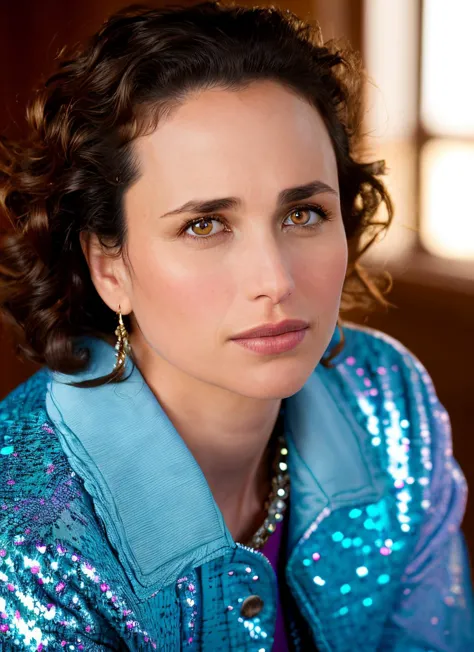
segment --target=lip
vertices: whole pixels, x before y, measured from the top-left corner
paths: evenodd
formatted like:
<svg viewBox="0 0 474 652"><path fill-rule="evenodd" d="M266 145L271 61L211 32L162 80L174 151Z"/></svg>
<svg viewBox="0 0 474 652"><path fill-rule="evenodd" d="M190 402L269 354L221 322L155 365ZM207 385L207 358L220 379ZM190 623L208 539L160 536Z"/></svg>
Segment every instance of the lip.
<svg viewBox="0 0 474 652"><path fill-rule="evenodd" d="M288 331L279 335L262 337L238 338L234 340L236 344L257 354L268 355L280 354L295 349L304 339L309 328L300 329L293 331Z"/></svg>
<svg viewBox="0 0 474 652"><path fill-rule="evenodd" d="M294 319L288 319L275 324L269 323L263 324L243 332L231 338L232 340L249 339L255 338L272 337L286 333L306 329L309 325L308 323L302 320Z"/></svg>

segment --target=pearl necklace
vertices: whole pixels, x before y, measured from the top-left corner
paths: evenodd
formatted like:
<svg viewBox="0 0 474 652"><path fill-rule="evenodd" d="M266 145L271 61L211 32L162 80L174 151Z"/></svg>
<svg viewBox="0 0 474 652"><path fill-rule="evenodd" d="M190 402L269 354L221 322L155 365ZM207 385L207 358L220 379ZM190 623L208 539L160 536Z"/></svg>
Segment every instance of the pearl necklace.
<svg viewBox="0 0 474 652"><path fill-rule="evenodd" d="M284 434L279 434L277 441L277 453L273 465L274 475L272 479L272 488L268 498L265 504L265 509L267 509L267 515L263 523L253 536L248 546L257 550L262 548L268 539L275 531L278 523L282 521L284 512L287 506L287 501L289 494L289 488L290 481L287 460L288 452L285 439Z"/></svg>

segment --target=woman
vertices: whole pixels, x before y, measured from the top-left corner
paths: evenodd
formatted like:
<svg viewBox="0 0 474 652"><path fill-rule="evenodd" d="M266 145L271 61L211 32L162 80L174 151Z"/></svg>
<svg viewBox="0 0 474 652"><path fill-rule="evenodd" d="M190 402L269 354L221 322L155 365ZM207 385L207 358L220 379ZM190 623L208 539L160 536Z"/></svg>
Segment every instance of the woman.
<svg viewBox="0 0 474 652"><path fill-rule="evenodd" d="M211 2L189 8L130 9L113 16L82 50L64 59L29 109L30 139L22 146L2 145L1 207L13 226L2 240L2 311L21 335L21 352L44 367L1 403L0 650L333 650L468 650L473 642L468 564L460 528L465 502L465 480L452 457L449 422L423 366L404 346L379 332L339 321L339 313L351 306L385 302L381 288L367 277L357 259L391 219L391 200L378 177L384 166L363 162L356 154L362 75L357 55L322 42L318 30L275 8L244 8ZM389 210L385 223L375 214L382 201Z"/></svg>

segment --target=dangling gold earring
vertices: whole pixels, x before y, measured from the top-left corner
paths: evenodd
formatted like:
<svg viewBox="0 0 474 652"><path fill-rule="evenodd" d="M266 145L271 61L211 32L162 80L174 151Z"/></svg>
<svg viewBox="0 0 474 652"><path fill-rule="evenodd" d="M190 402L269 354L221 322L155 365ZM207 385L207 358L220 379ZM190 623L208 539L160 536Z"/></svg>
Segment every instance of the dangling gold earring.
<svg viewBox="0 0 474 652"><path fill-rule="evenodd" d="M120 371L124 367L127 356L130 352L130 346L128 338L128 333L124 325L122 317L120 305L117 313L119 320L118 326L115 331L115 335L117 336L117 341L115 346L116 352L116 362L114 366L114 371Z"/></svg>

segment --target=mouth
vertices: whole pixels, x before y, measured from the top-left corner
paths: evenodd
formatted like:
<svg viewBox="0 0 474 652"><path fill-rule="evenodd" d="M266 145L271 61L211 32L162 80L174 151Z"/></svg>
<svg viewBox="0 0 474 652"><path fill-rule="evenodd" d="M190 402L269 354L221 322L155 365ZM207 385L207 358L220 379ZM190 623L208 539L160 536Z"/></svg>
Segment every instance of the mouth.
<svg viewBox="0 0 474 652"><path fill-rule="evenodd" d="M258 354L271 355L283 353L294 349L302 342L305 337L309 327L297 329L278 334L279 335L244 338L238 338L233 340L237 344L248 350Z"/></svg>
<svg viewBox="0 0 474 652"><path fill-rule="evenodd" d="M308 323L302 320L292 319L288 319L276 324L267 323L241 333L230 339L237 340L246 340L258 338L273 338L288 333L300 331L307 329L309 325Z"/></svg>

